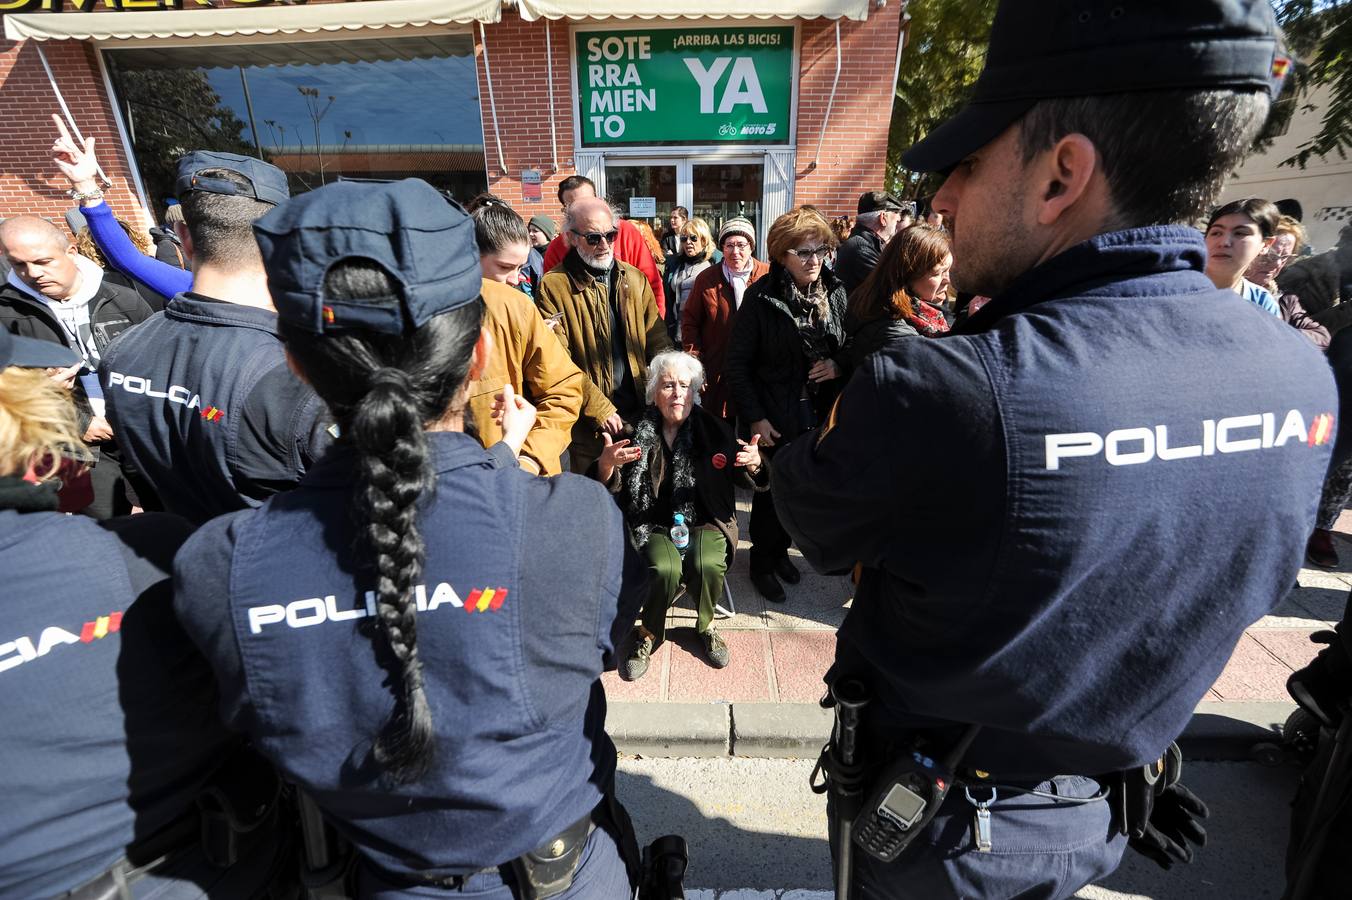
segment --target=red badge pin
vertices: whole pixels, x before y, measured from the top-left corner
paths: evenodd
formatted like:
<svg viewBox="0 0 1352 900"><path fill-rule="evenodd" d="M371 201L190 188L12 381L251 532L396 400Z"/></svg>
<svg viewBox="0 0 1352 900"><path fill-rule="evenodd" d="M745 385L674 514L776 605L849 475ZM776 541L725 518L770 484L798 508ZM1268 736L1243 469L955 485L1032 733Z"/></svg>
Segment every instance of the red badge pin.
<svg viewBox="0 0 1352 900"><path fill-rule="evenodd" d="M716 453L712 458L711 462L716 469L722 469L726 467L727 463L727 457L722 453Z"/></svg>

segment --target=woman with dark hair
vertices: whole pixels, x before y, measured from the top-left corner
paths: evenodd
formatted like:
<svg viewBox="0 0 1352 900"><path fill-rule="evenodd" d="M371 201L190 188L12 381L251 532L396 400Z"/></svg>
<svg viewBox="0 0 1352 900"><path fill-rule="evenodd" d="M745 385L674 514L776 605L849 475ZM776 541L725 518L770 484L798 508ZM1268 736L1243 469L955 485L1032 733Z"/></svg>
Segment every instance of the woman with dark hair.
<svg viewBox="0 0 1352 900"><path fill-rule="evenodd" d="M843 325L846 303L845 288L824 262L838 244L829 223L816 211L802 206L779 217L770 228L766 242L771 265L769 273L748 288L733 323L725 371L738 414L768 459L779 442L788 442L824 421L844 382L843 376L849 364ZM776 514L771 491L754 494L749 524L751 580L759 593L771 602L786 602L781 580L796 585L801 575L788 557L791 540Z"/></svg>
<svg viewBox="0 0 1352 900"><path fill-rule="evenodd" d="M529 237L525 223L515 211L503 201L495 198L481 203L471 214L475 224L475 235L480 257L480 265L484 278L511 286L532 297L535 284L526 268L529 260Z"/></svg>
<svg viewBox="0 0 1352 900"><path fill-rule="evenodd" d="M339 436L302 485L256 509L211 520L178 556L176 608L219 676L223 715L312 800L360 854L352 896L521 898L531 875L529 853L559 859L572 884L559 897L613 900L631 895L630 880L619 849L627 820L613 796L615 749L604 730L605 696L599 679L643 602L643 564L627 545L619 512L602 486L576 476L538 479L518 470L515 456L534 419L534 410L506 387L499 409L504 439L487 450L465 433L468 393L487 359L479 263L470 220L422 181L387 184L336 183L295 198L255 224L288 355L331 410Z"/></svg>
<svg viewBox="0 0 1352 900"><path fill-rule="evenodd" d="M470 393L469 410L477 437L487 448L502 439L503 431L493 412L505 383L536 407L536 422L517 454L523 468L535 474L554 475L561 471L560 461L581 408L585 378L534 306L520 261L525 255L528 238L526 226L518 214L499 200L482 205L472 214L483 280L484 328L492 339L486 364Z"/></svg>
<svg viewBox="0 0 1352 900"><path fill-rule="evenodd" d="M1206 274L1217 288L1231 290L1270 314L1281 317L1280 307L1269 291L1245 278L1245 272L1256 259L1274 243L1281 214L1269 200L1250 198L1231 202L1214 209L1204 231L1208 253Z"/></svg>
<svg viewBox="0 0 1352 900"><path fill-rule="evenodd" d="M916 225L898 234L888 242L876 267L850 297L845 323L852 365L857 366L868 356L894 340L919 334L935 336L948 331L948 325L936 303L946 296L952 259L950 239L946 231L927 225Z"/></svg>

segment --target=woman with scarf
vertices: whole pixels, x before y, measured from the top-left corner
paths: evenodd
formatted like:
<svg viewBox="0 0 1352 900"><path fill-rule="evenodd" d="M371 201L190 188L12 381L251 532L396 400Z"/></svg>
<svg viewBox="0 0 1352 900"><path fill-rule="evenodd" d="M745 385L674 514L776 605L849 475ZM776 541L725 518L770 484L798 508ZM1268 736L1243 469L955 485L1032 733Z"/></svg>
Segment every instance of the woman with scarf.
<svg viewBox="0 0 1352 900"><path fill-rule="evenodd" d="M948 290L948 274L952 261L949 236L944 230L927 225L916 225L898 234L885 246L877 266L850 296L845 322L852 366L859 366L868 355L896 340L921 334L932 337L945 333L949 327L938 305Z"/></svg>
<svg viewBox="0 0 1352 900"><path fill-rule="evenodd" d="M646 410L634 429L633 438L612 442L610 435L591 473L615 493L634 545L647 557L650 573L650 592L621 675L631 682L647 672L651 656L664 639L667 613L682 582L697 599L697 629L710 664L718 669L729 665L728 646L712 626L715 602L722 595L723 581L737 544L734 486L763 491L768 487L768 472L762 462L756 435L748 442L737 440L728 425L699 407L699 395L704 379L703 367L694 356L675 350L657 355L648 366ZM679 550L672 532L678 514L688 529L688 547Z"/></svg>
<svg viewBox="0 0 1352 900"><path fill-rule="evenodd" d="M739 416L768 455L777 444L788 442L824 421L843 384L849 361L843 324L847 296L843 285L823 263L838 244L829 223L816 211L799 207L779 217L770 228L766 242L771 265L769 273L747 289L733 325L725 372ZM787 556L791 540L779 520L770 492L755 494L749 523L752 546L750 561L751 579L758 592L773 603L787 600L779 580L796 585L801 576Z"/></svg>
<svg viewBox="0 0 1352 900"><path fill-rule="evenodd" d="M702 404L703 408L730 423L736 418L736 412L724 374L725 361L733 323L747 288L768 273L769 265L754 258L756 230L754 224L744 217L736 217L725 222L719 232L719 244L723 262L712 265L697 276L682 312L681 342L686 351L700 360L706 371L706 384Z"/></svg>
<svg viewBox="0 0 1352 900"><path fill-rule="evenodd" d="M703 219L697 217L687 221L679 232L681 252L667 262L664 277L664 288L667 298L666 323L673 342L681 342L682 312L698 276L721 258L715 259L716 251L709 227Z"/></svg>

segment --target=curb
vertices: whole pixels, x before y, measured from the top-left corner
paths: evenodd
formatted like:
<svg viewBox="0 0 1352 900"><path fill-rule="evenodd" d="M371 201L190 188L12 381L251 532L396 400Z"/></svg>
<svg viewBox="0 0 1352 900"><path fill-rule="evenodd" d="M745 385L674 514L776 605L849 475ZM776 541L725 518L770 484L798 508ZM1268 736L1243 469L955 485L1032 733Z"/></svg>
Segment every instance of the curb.
<svg viewBox="0 0 1352 900"><path fill-rule="evenodd" d="M700 703L614 702L610 704L606 727L621 754L649 757L679 757L816 758L830 733L833 714L814 703ZM1294 702L1202 701L1178 741L1187 760L1281 762L1280 727L1295 708Z"/></svg>

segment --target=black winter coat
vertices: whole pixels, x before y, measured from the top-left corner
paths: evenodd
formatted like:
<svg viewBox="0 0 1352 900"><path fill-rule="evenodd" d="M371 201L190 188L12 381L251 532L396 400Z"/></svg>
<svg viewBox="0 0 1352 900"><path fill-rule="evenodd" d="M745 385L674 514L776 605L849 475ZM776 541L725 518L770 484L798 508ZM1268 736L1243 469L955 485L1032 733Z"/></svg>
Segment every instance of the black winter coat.
<svg viewBox="0 0 1352 900"><path fill-rule="evenodd" d="M766 418L786 441L823 422L846 378L810 385L806 377L814 361L807 358L795 319L785 299L789 296L790 274L778 263L772 263L769 273L749 287L735 317L724 370L741 421L749 423ZM850 371L850 360L843 326L847 302L845 288L830 270L823 266L821 278L828 294L829 314L827 325L829 356L844 374Z"/></svg>
<svg viewBox="0 0 1352 900"><path fill-rule="evenodd" d="M876 234L866 228L856 225L848 237L838 248L835 265L835 273L843 284L847 293L852 293L868 276L878 264L883 250L883 242Z"/></svg>
<svg viewBox="0 0 1352 900"><path fill-rule="evenodd" d="M102 354L115 337L154 314L146 301L133 289L110 283L104 280L89 303L90 322L96 346ZM62 344L84 357L84 348L75 345L51 309L11 284L0 284L0 326L16 335ZM83 391L77 380L76 393L83 401ZM82 410L88 415L87 402L81 402Z"/></svg>
<svg viewBox="0 0 1352 900"><path fill-rule="evenodd" d="M1341 251L1337 249L1292 263L1276 278L1280 292L1296 294L1301 304L1312 319L1325 327L1333 335L1352 322L1352 298L1341 296L1341 287L1346 278L1340 258Z"/></svg>
<svg viewBox="0 0 1352 900"><path fill-rule="evenodd" d="M847 349L852 370L860 365L867 356L898 340L918 336L918 332L910 323L903 319L880 318L861 323L848 316L846 320L847 342Z"/></svg>

